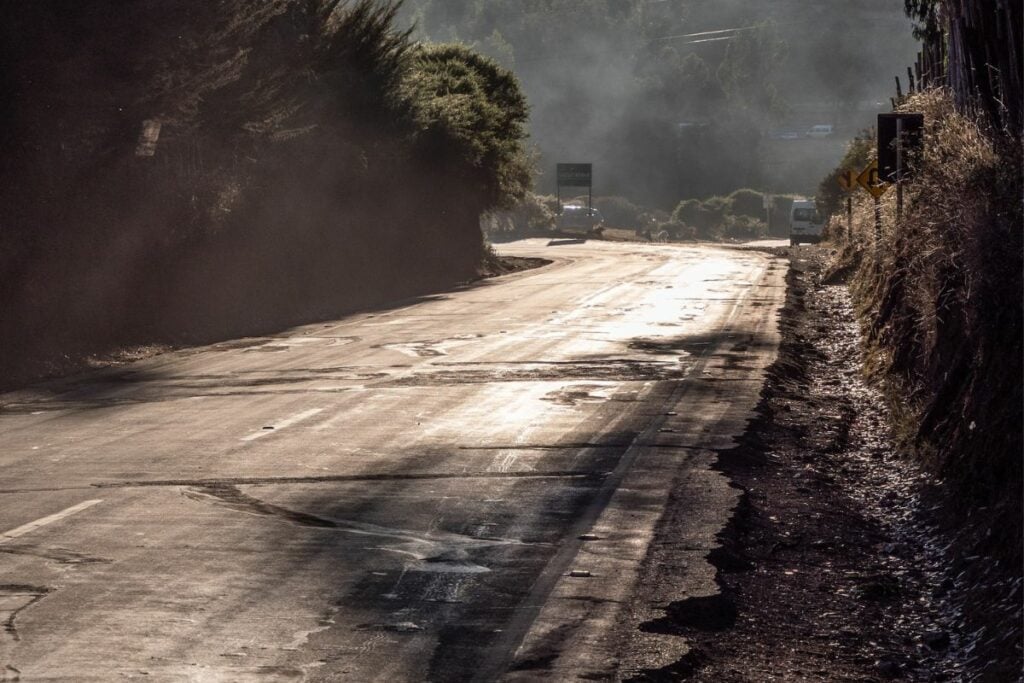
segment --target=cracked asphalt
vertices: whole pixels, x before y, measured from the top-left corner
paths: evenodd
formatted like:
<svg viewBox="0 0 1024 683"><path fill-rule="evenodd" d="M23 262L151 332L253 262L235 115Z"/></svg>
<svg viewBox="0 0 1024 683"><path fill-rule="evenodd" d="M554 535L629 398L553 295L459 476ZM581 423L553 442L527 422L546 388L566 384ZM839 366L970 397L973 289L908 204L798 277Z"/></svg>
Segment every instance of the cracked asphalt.
<svg viewBox="0 0 1024 683"><path fill-rule="evenodd" d="M785 295L786 262L764 253L718 247L527 240L499 247L505 255L551 259L550 265L279 334L191 349L0 395L0 668L0 680L350 680L354 681L612 679L677 660L685 643L640 630L628 605L659 603L638 576L668 502L688 508L674 515L678 546L673 572L689 596L716 596L715 569L705 560L737 501L737 493L712 466L718 450L732 447L750 419L778 343L777 316Z"/></svg>

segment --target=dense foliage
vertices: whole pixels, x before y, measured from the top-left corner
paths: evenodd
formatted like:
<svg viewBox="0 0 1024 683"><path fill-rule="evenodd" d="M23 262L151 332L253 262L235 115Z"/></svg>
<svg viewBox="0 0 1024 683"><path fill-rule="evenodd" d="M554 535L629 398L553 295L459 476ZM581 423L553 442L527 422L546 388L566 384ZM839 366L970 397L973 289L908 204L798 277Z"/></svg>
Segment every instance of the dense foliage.
<svg viewBox="0 0 1024 683"><path fill-rule="evenodd" d="M849 142L845 153L838 166L821 181L816 197L819 210L823 216L836 215L842 210L848 194L839 184L839 175L850 170L858 172L864 168L875 156L876 134L874 129L869 129L862 132Z"/></svg>
<svg viewBox="0 0 1024 683"><path fill-rule="evenodd" d="M396 5L365 0L226 0L217 3L38 0L32 3L0 1L0 81L9 95L0 106L0 330L1 372L7 380L34 371L28 360L51 360L130 342L207 339L267 330L473 276L484 251L478 220L480 213L522 195L529 178L523 143L526 105L510 72L462 47L419 48L395 25Z"/></svg>
<svg viewBox="0 0 1024 683"><path fill-rule="evenodd" d="M525 135L528 108L515 76L494 61L460 45L420 45L414 50L412 68L406 84L411 99L417 103L416 118L425 160L432 160L444 165L446 159L458 162L465 171L461 178L468 193L485 198L489 206L497 206L522 197L530 186L532 168L521 143Z"/></svg>
<svg viewBox="0 0 1024 683"><path fill-rule="evenodd" d="M703 199L687 199L677 205L672 214L672 221L687 226L699 239L719 239L723 237L743 239L751 239L767 236L769 219L777 234L784 228L788 228L788 216L794 196L790 195L772 195L769 202L770 210L765 208L765 194L745 187L726 196L714 196Z"/></svg>
<svg viewBox="0 0 1024 683"><path fill-rule="evenodd" d="M894 410L901 418L906 444L945 477L964 510L988 510L981 518L994 524L976 550L1006 559L1019 571L1021 550L1022 433L1021 340L1024 333L1022 216L1021 85L1024 74L1020 3L992 3L984 1L905 0L906 11L917 22L916 35L925 41L916 91L899 103L900 110L925 114L924 153L914 177L905 184L903 215L895 215L895 192L888 192L881 201L882 231L876 237L873 206L861 192L854 195L854 230L841 240L848 263L859 266L854 291L862 308L877 371L891 384ZM853 142L842 167L859 168L876 155L872 133ZM819 199L834 214L838 206L835 172L823 181Z"/></svg>

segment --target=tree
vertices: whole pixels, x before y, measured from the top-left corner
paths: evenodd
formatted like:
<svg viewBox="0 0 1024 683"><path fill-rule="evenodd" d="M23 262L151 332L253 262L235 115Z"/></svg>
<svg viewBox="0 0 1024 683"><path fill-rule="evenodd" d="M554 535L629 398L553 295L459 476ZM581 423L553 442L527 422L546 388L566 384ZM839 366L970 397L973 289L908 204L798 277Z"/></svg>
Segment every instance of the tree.
<svg viewBox="0 0 1024 683"><path fill-rule="evenodd" d="M718 79L731 105L740 111L753 116L755 120L777 119L788 107L780 96L776 86L778 72L786 57L787 45L780 39L774 22L763 22L755 30L739 33L730 41L717 73Z"/></svg>
<svg viewBox="0 0 1024 683"><path fill-rule="evenodd" d="M526 136L525 127L528 116L528 106L515 76L490 58L480 55L462 44L420 45L413 53L411 70L405 87L416 107L416 120L423 153L429 158L453 160L461 167L463 180L470 182L470 192L479 192L485 204L480 210L506 205L524 195L531 183L531 165L522 143Z"/></svg>

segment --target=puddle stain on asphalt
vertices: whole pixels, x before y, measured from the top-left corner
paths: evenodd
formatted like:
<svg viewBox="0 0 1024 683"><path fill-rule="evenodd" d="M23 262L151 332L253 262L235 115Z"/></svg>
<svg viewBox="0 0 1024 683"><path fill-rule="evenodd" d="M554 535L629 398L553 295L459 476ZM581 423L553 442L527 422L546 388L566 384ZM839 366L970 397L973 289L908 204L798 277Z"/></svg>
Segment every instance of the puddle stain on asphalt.
<svg viewBox="0 0 1024 683"><path fill-rule="evenodd" d="M420 373L383 382L378 386L451 386L482 383L555 381L562 380L629 381L677 380L685 378L686 370L677 362L650 361L622 358L610 358L577 361L569 363L545 363L541 362L516 364L498 363L463 364L458 370L444 370Z"/></svg>
<svg viewBox="0 0 1024 683"><path fill-rule="evenodd" d="M426 358L448 355L448 350L482 338L481 334L466 334L436 341L419 341L385 344L375 347L399 352L408 356Z"/></svg>
<svg viewBox="0 0 1024 683"><path fill-rule="evenodd" d="M109 559L89 556L72 550L58 547L52 547L43 549L32 545L5 545L0 547L0 553L16 555L31 556L53 561L63 565L98 564L107 564L113 561Z"/></svg>
<svg viewBox="0 0 1024 683"><path fill-rule="evenodd" d="M580 403L597 403L607 401L611 399L613 387L608 384L574 384L548 393L541 399L549 402L561 405L574 406Z"/></svg>

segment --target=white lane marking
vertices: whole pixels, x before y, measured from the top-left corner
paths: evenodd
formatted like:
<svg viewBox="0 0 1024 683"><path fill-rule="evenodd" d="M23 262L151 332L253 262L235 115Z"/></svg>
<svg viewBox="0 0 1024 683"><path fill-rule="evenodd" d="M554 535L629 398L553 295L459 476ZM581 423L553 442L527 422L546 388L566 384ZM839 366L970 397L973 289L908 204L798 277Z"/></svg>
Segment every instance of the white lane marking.
<svg viewBox="0 0 1024 683"><path fill-rule="evenodd" d="M322 431L331 428L344 418L350 415L349 411L343 411L314 426L312 429L316 431Z"/></svg>
<svg viewBox="0 0 1024 683"><path fill-rule="evenodd" d="M0 534L0 545L36 530L42 527L70 516L102 502L102 499L94 499L85 501L54 514L33 521Z"/></svg>
<svg viewBox="0 0 1024 683"><path fill-rule="evenodd" d="M312 417L322 412L324 409L316 408L298 413L273 424L274 429L262 429L246 436L240 439L246 442L255 440L289 427Z"/></svg>
<svg viewBox="0 0 1024 683"><path fill-rule="evenodd" d="M518 459L518 455L514 453L509 453L501 463L499 467L499 472L509 472L513 467Z"/></svg>

